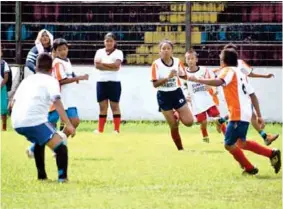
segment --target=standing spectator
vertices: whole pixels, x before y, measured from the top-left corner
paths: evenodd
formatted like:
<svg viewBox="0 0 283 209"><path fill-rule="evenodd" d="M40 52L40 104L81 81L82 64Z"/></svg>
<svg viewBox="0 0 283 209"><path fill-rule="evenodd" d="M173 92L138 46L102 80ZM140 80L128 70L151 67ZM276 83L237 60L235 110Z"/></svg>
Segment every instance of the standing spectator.
<svg viewBox="0 0 283 209"><path fill-rule="evenodd" d="M30 75L35 74L36 58L37 60L38 55L44 52L48 52L51 53L51 49L53 42L53 36L48 30L44 29L40 31L39 32L35 41L35 45L29 52L27 56L24 71L24 76L25 78Z"/></svg>

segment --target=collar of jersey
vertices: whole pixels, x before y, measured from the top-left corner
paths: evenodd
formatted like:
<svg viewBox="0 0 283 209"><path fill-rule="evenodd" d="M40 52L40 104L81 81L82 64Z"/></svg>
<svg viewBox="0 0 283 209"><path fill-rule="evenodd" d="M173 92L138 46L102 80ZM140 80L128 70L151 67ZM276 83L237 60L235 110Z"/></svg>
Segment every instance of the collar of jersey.
<svg viewBox="0 0 283 209"><path fill-rule="evenodd" d="M68 62L68 58L63 59L57 56L55 58L61 59L62 60Z"/></svg>
<svg viewBox="0 0 283 209"><path fill-rule="evenodd" d="M187 68L187 72L191 73L195 73L199 71L200 69L199 65L197 70L193 72L189 70L188 69L190 68Z"/></svg>
<svg viewBox="0 0 283 209"><path fill-rule="evenodd" d="M161 61L164 65L168 67L172 67L174 64L174 59L171 57L170 57L172 61L172 64L170 66L168 65L161 59Z"/></svg>

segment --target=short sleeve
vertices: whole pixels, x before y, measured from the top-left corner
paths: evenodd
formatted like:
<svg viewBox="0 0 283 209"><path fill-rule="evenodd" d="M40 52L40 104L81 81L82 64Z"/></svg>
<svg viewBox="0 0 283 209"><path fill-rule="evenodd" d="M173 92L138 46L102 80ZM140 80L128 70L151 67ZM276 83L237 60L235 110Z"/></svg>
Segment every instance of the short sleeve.
<svg viewBox="0 0 283 209"><path fill-rule="evenodd" d="M59 82L53 78L52 78L49 83L48 88L48 93L51 101L54 102L58 99L60 98L60 89Z"/></svg>
<svg viewBox="0 0 283 209"><path fill-rule="evenodd" d="M226 83L223 85L228 85L232 80L235 73L234 71L227 67L228 68L224 68L218 77L224 81Z"/></svg>
<svg viewBox="0 0 283 209"><path fill-rule="evenodd" d="M116 60L114 61L119 60L122 62L123 62L124 56L122 51L120 50L118 50L116 55L115 58Z"/></svg>
<svg viewBox="0 0 283 209"><path fill-rule="evenodd" d="M178 75L181 76L185 76L186 74L185 68L184 64L180 61L179 60L178 71Z"/></svg>
<svg viewBox="0 0 283 209"><path fill-rule="evenodd" d="M241 70L242 73L248 76L252 71L253 70L245 61L241 60L240 59L239 64L241 66L238 66Z"/></svg>
<svg viewBox="0 0 283 209"><path fill-rule="evenodd" d="M151 67L151 80L154 81L158 80L157 70L157 66L156 63L153 63Z"/></svg>
<svg viewBox="0 0 283 209"><path fill-rule="evenodd" d="M8 62L5 62L4 69L4 73L10 72L10 69L7 63Z"/></svg>
<svg viewBox="0 0 283 209"><path fill-rule="evenodd" d="M94 62L100 59L101 59L101 51L102 53L101 49L100 49L96 51L94 58Z"/></svg>
<svg viewBox="0 0 283 209"><path fill-rule="evenodd" d="M67 75L62 64L58 63L56 63L54 67L55 77L56 77L58 81L60 81L67 78Z"/></svg>
<svg viewBox="0 0 283 209"><path fill-rule="evenodd" d="M216 77L215 72L214 74L213 70L209 69L206 68L206 71L205 78L211 79L215 79Z"/></svg>

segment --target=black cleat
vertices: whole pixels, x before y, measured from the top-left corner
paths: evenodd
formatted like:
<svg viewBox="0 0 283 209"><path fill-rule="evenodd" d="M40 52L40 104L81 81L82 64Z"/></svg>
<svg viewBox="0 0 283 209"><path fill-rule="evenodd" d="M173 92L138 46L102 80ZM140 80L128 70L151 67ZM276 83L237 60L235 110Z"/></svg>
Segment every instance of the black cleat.
<svg viewBox="0 0 283 209"><path fill-rule="evenodd" d="M272 152L272 156L271 154L270 160L272 167L273 167L276 174L280 171L281 167L281 151L277 149L273 149Z"/></svg>
<svg viewBox="0 0 283 209"><path fill-rule="evenodd" d="M255 175L259 172L258 168L254 167L253 169L248 171L249 170L244 170L242 174L245 175Z"/></svg>

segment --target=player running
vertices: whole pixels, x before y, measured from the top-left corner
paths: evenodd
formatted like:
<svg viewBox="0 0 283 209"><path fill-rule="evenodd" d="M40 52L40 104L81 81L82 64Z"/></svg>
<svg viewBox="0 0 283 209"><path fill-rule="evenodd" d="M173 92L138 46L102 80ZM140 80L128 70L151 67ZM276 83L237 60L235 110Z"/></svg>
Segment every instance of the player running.
<svg viewBox="0 0 283 209"><path fill-rule="evenodd" d="M244 74L237 68L238 62L238 57L237 52L233 49L223 49L220 55L220 62L223 67L217 79L208 79L196 78L195 76L191 76L189 80L212 86L223 86L224 95L226 100L229 112L229 121L225 136L225 148L233 155L234 159L238 161L243 169L244 169L243 174L247 174L254 175L258 173L258 169L247 159L242 150L247 150L266 157L270 159L273 168L277 174L281 167L281 152L277 149L271 149L261 145L254 141L246 139L247 132L252 115L251 103L253 105L256 112L257 120L260 126L264 126L264 122L262 118L257 98L252 88L249 84Z"/></svg>
<svg viewBox="0 0 283 209"><path fill-rule="evenodd" d="M178 118L175 117L173 109L178 113L179 120L186 126L191 126L193 123L193 116L187 104L186 99L182 91L180 78L182 75L185 79L186 75L185 70L183 65L178 58L173 57L173 44L168 40L164 40L159 44L160 50L160 58L154 61L151 68L151 78L154 87L158 89L157 94L157 99L159 107L166 120L170 127L171 132L171 136L178 150L183 150L183 146L179 132L179 127Z"/></svg>
<svg viewBox="0 0 283 209"><path fill-rule="evenodd" d="M198 123L199 123L203 138L203 141L208 143L209 139L207 129L207 116L217 119L216 125L218 130L220 129L224 135L226 130L225 119L220 117L220 113L207 89L213 89L206 85L190 81L187 81L188 91L193 113L196 118ZM189 76L193 75L198 78L210 78L212 73L207 68L198 66L197 65L198 60L196 52L192 49L187 52L185 56L187 65L190 66L186 70Z"/></svg>

